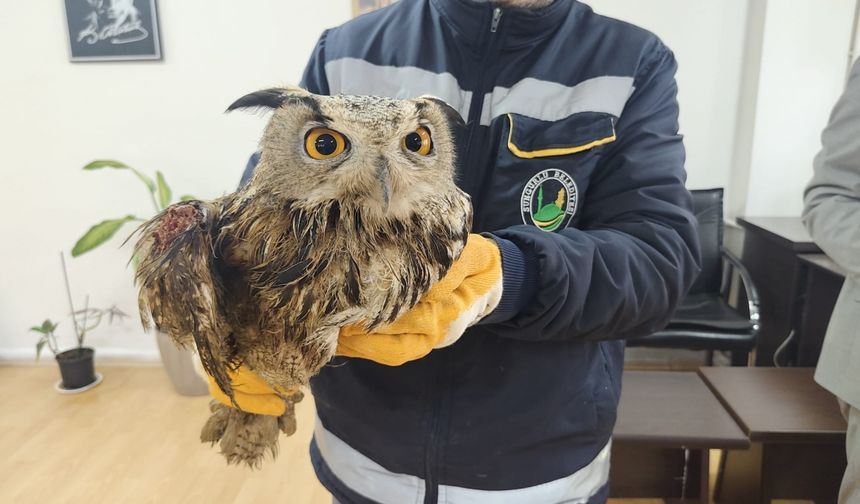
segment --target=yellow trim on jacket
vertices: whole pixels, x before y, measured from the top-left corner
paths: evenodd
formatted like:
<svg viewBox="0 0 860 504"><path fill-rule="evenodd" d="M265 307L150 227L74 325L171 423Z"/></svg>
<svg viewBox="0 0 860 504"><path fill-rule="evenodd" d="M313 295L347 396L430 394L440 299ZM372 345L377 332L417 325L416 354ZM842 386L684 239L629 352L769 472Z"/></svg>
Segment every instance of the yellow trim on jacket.
<svg viewBox="0 0 860 504"><path fill-rule="evenodd" d="M550 148L527 151L519 149L512 141L512 134L514 125L512 115L508 112L509 125L508 148L517 157L528 159L544 157L567 155L585 151L598 146L610 143L616 140L616 135L613 128L613 133L611 136L596 140L583 145L567 147Z"/></svg>

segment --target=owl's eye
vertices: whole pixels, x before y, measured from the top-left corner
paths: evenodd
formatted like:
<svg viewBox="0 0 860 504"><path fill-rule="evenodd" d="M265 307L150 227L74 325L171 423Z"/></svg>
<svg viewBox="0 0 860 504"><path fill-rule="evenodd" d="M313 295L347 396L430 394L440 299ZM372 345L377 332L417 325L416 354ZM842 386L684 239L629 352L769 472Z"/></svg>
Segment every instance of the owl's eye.
<svg viewBox="0 0 860 504"><path fill-rule="evenodd" d="M341 133L327 128L319 127L310 130L307 134L305 140L305 148L307 153L311 158L319 160L327 160L338 156L344 152L348 146L348 141Z"/></svg>
<svg viewBox="0 0 860 504"><path fill-rule="evenodd" d="M407 150L423 156L426 156L430 154L433 145L429 130L424 127L419 127L418 129L406 135L402 141L402 147Z"/></svg>

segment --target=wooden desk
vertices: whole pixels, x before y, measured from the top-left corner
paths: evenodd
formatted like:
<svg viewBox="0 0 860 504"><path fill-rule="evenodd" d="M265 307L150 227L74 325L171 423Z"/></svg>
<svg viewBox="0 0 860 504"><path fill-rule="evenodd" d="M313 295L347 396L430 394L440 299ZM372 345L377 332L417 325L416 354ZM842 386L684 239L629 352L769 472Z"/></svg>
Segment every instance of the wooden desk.
<svg viewBox="0 0 860 504"><path fill-rule="evenodd" d="M803 282L803 272L797 254L822 252L814 243L798 217L743 217L736 220L745 231L743 250L741 260L748 269L761 297L761 326L755 364L759 366L773 366L773 356L778 347L787 339L793 328L794 314L800 309L798 304ZM789 360L794 360L794 355L788 355Z"/></svg>
<svg viewBox="0 0 860 504"><path fill-rule="evenodd" d="M826 332L832 313L846 276L846 272L825 254L798 254L803 274L803 282L801 290L801 308L797 315L794 323L795 333L795 340L791 346L795 364L802 367L813 367L817 364Z"/></svg>
<svg viewBox="0 0 860 504"><path fill-rule="evenodd" d="M840 413L835 397L814 382L812 368L701 368L700 376L753 443L749 451L728 451L716 501L733 504L768 503L774 498L811 499L821 503L835 503L846 463L844 445L846 424Z"/></svg>
<svg viewBox="0 0 860 504"><path fill-rule="evenodd" d="M748 438L696 373L688 372L628 371L623 374L623 385L617 421L613 436L613 449L610 479L611 496L618 497L692 498L707 504L709 492L708 483L709 448L744 449L750 446Z"/></svg>

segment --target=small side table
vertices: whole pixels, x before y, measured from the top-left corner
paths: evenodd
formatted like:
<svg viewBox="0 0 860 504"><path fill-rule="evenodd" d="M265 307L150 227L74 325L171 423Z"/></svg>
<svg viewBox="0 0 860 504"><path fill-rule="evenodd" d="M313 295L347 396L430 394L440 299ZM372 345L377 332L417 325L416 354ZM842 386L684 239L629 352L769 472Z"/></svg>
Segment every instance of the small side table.
<svg viewBox="0 0 860 504"><path fill-rule="evenodd" d="M748 451L729 451L717 487L716 502L729 504L770 503L772 499L810 499L819 504L836 502L842 476L847 464L844 447L846 424L839 411L836 398L813 381L813 368L769 368L712 367L700 369L698 373L753 443Z"/></svg>
<svg viewBox="0 0 860 504"><path fill-rule="evenodd" d="M623 374L623 384L617 423L613 435L613 448L610 479L611 496L625 498L682 498L707 504L709 497L709 448L744 449L750 445L747 437L696 373L690 372L628 371Z"/></svg>

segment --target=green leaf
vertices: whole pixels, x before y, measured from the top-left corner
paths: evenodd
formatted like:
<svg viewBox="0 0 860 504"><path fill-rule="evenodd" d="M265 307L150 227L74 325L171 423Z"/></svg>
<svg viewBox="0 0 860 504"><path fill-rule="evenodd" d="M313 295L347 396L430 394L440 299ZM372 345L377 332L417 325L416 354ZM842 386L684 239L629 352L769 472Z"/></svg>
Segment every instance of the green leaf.
<svg viewBox="0 0 860 504"><path fill-rule="evenodd" d="M71 253L73 257L77 257L99 246L108 240L127 222L134 220L136 219L131 214L119 219L105 220L91 227L76 243L73 248Z"/></svg>
<svg viewBox="0 0 860 504"><path fill-rule="evenodd" d="M45 319L40 326L34 326L29 329L30 331L39 333L45 335L52 333L56 328L58 324L53 322L49 319Z"/></svg>
<svg viewBox="0 0 860 504"><path fill-rule="evenodd" d="M180 201L185 202L185 201L198 200L198 198L192 195L186 194L181 196L180 197Z"/></svg>
<svg viewBox="0 0 860 504"><path fill-rule="evenodd" d="M170 204L172 197L172 192L166 181L162 172L156 170L156 177L158 190L159 202L162 208L166 208Z"/></svg>
<svg viewBox="0 0 860 504"><path fill-rule="evenodd" d="M129 168L147 187L151 194L157 190L155 184L152 179L144 174L133 168Z"/></svg>
<svg viewBox="0 0 860 504"><path fill-rule="evenodd" d="M41 339L36 345L36 360L38 361L40 357L41 352L43 348L47 342L45 339Z"/></svg>
<svg viewBox="0 0 860 504"><path fill-rule="evenodd" d="M129 170L146 185L148 189L151 193L155 193L156 189L156 184L151 178L135 169L121 162L114 160L95 160L84 166L83 169L90 171L105 168L120 169Z"/></svg>
<svg viewBox="0 0 860 504"><path fill-rule="evenodd" d="M53 322L49 319L47 319L43 321L41 328L46 334L49 333L53 332L56 328L58 324Z"/></svg>
<svg viewBox="0 0 860 504"><path fill-rule="evenodd" d="M104 168L125 169L129 169L129 166L121 162L114 160L96 160L91 162L83 167L84 170L95 170Z"/></svg>

